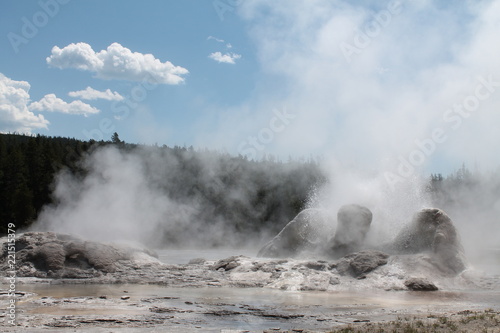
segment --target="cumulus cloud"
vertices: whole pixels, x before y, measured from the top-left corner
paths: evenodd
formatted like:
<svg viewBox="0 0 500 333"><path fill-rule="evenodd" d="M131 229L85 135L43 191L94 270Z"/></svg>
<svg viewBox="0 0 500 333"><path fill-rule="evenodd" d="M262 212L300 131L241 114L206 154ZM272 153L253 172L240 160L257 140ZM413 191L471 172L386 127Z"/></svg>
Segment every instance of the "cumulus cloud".
<svg viewBox="0 0 500 333"><path fill-rule="evenodd" d="M219 51L211 53L208 57L220 63L236 64L235 63L236 60L241 58L241 55L239 54L229 52L223 53ZM225 41L225 40L217 38L217 37L210 36L206 39L209 40L213 40L219 43L225 43L226 50L228 50L232 48L233 47L231 43Z"/></svg>
<svg viewBox="0 0 500 333"><path fill-rule="evenodd" d="M34 129L45 128L45 130L50 122L41 115L36 115L28 109L27 105L30 99L29 93L30 85L27 81L16 81L11 79L0 73L0 131L5 132L13 132L30 133Z"/></svg>
<svg viewBox="0 0 500 333"><path fill-rule="evenodd" d="M85 103L79 100L68 103L61 99L57 98L55 94L46 94L40 101L31 103L28 108L33 111L42 111L57 112L76 115L83 115L86 117L92 114L96 114L100 112L100 110Z"/></svg>
<svg viewBox="0 0 500 333"><path fill-rule="evenodd" d="M187 69L179 66L174 66L170 61L162 62L151 54L145 54L134 52L118 43L114 43L108 46L106 50L95 52L89 44L81 42L79 43L73 43L61 48L54 46L50 56L45 59L50 66L62 69L71 68L93 72L97 78L104 79L112 79L134 81L146 81L159 84L170 84L175 85L184 82L183 76L189 73Z"/></svg>
<svg viewBox="0 0 500 333"><path fill-rule="evenodd" d="M69 92L68 94L70 97L79 98L86 100L90 100L103 99L113 101L119 101L125 98L117 92L112 92L109 88L104 91L99 91L94 89L88 86L86 89L78 91Z"/></svg>
<svg viewBox="0 0 500 333"><path fill-rule="evenodd" d="M234 53L227 53L223 54L220 52L214 52L209 55L209 59L210 58L220 63L222 63L235 64L235 60L240 59L241 55Z"/></svg>

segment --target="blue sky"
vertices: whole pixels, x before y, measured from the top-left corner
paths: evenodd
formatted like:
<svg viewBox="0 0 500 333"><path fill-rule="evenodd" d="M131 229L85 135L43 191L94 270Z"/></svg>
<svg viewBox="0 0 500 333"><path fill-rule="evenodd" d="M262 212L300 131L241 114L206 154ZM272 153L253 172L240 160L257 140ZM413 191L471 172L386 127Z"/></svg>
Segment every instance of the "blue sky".
<svg viewBox="0 0 500 333"><path fill-rule="evenodd" d="M37 1L2 1L0 27L3 37L0 46L3 51L0 56L1 73L13 80L30 82L30 100L36 101L51 93L68 102L74 100L67 95L71 91L78 91L90 87L101 91L109 89L125 96L141 81L113 80L102 80L94 78L92 73L70 69L59 69L48 66L46 59L55 45L62 48L72 43L87 43L97 52L104 50L113 43L118 43L134 52L151 54L162 62L168 61L189 71L184 77L184 82L176 85L160 84L148 92L141 106L147 114L143 120L150 122L149 126L154 126L154 135L149 139L141 129L134 130L133 118L116 121L109 101L97 100L85 102L101 110L98 114L85 117L58 113L43 113L44 117L51 123L46 129L33 130L33 133L68 136L86 139L83 129L89 131L98 127L102 117L113 119L113 125L122 138L131 142L154 142L180 145L193 143L190 126L203 114L199 103L224 107L236 104L248 97L254 86L253 73L256 67L252 49L240 20L230 11L226 11L221 19L210 1L122 1L70 1L66 4L49 1L41 1L53 8L57 4L56 15L50 18L27 43L16 44L14 48L7 35L12 32L22 37L23 16L33 23L33 16L40 12L46 12ZM235 64L220 63L207 57L214 52L244 54ZM103 133L106 140L112 133ZM162 123L167 129L162 134Z"/></svg>
<svg viewBox="0 0 500 333"><path fill-rule="evenodd" d="M491 153L500 138L497 134L500 89L495 82L500 81L499 50L500 0L468 1L450 4L445 1L306 1L223 0L141 1L48 0L32 1L3 0L0 7L0 130L86 139L90 137L109 139L115 130L127 142L152 143L213 148L257 158L269 153L281 156L322 156L344 166L356 164L404 172L405 166L446 173L465 162L498 167L498 158ZM461 111L453 105L466 106L473 111ZM485 98L474 97L479 90Z"/></svg>

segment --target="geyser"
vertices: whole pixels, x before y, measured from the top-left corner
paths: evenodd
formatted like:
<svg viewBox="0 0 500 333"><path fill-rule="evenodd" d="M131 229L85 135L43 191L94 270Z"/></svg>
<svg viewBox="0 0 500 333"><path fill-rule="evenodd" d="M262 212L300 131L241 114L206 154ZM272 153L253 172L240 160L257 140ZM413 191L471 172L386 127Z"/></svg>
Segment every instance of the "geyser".
<svg viewBox="0 0 500 333"><path fill-rule="evenodd" d="M294 219L284 227L282 231L263 247L258 253L258 257L298 257L306 255L314 257L341 258L370 247L365 241L371 225L373 214L368 208L354 204L342 206L339 210L337 225L334 236L328 241L328 236L331 232L332 222L325 218L327 211L308 209L303 211ZM409 254L428 253L436 266L444 272L457 274L463 271L467 266L463 248L459 239L459 235L452 221L445 212L436 208L425 208L416 213L410 223L401 230L394 240L386 243L373 246L373 248L382 250L391 254Z"/></svg>
<svg viewBox="0 0 500 333"><path fill-rule="evenodd" d="M422 252L429 252L433 254L433 259L439 262L439 267L458 273L464 270L466 266L466 262L463 247L460 241L458 233L452 221L446 213L439 209L433 208L422 209L422 210L415 214L411 223L404 228L397 236L389 248L395 253L412 254Z"/></svg>
<svg viewBox="0 0 500 333"><path fill-rule="evenodd" d="M337 216L337 228L334 236L327 245L326 254L331 257L338 258L362 249L366 236L369 231L373 216L372 212L368 208L355 204L342 206L339 210Z"/></svg>

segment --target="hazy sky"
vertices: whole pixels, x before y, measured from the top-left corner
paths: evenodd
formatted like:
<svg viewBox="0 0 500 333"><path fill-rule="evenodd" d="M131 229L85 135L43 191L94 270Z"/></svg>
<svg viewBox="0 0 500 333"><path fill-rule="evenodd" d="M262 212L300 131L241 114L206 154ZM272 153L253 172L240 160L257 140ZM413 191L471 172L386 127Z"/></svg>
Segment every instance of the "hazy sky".
<svg viewBox="0 0 500 333"><path fill-rule="evenodd" d="M405 174L405 168L423 167L432 172L449 172L464 162L487 167L498 166L499 158L495 152L500 136L500 1L429 1L241 0L117 1L48 0L32 1L2 0L0 6L0 131L31 133L108 140L115 131L127 142L150 143L216 148L253 157L272 152L281 156L323 156L344 165L361 164Z"/></svg>

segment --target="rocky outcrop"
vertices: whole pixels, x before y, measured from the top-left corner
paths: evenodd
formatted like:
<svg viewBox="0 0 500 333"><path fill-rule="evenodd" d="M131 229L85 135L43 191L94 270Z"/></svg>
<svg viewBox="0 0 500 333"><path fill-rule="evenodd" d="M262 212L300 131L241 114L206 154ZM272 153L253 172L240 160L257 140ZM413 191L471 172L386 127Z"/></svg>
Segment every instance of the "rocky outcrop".
<svg viewBox="0 0 500 333"><path fill-rule="evenodd" d="M258 257L294 257L304 251L313 251L327 242L329 233L327 232L331 227L332 223L329 218L327 212L317 209L306 209L301 212L281 230L281 232L265 245L258 253Z"/></svg>
<svg viewBox="0 0 500 333"><path fill-rule="evenodd" d="M229 271L239 266L240 264L238 259L240 259L240 256L231 256L231 257L219 260L219 261L214 264L211 268L211 269L216 270L222 269L225 271Z"/></svg>
<svg viewBox="0 0 500 333"><path fill-rule="evenodd" d="M368 250L370 251L362 251L355 253L350 254L340 259L336 266L337 271L342 275L350 275L359 278L364 276L374 270L378 267L387 264L389 256L388 254L378 251Z"/></svg>
<svg viewBox="0 0 500 333"><path fill-rule="evenodd" d="M28 233L19 235L17 239L16 272L20 283L38 282L53 278L61 278L57 283L138 284L155 284L172 287L249 287L258 288L262 287L294 291L301 290L329 291L370 290L431 290L424 281L410 279L417 276L428 281L439 281L441 288L467 283L467 275L459 276L449 274L437 268L429 253L390 255L382 252L369 250L352 253L337 260L309 259L279 259L257 258L240 255L218 260L193 260L188 264L163 264L139 249L110 244L102 244L80 240L76 238L54 233ZM4 247L0 246L4 251L0 257L0 281L8 282L11 275ZM498 278L482 282L486 289L498 285ZM44 278L39 280L31 277Z"/></svg>
<svg viewBox="0 0 500 333"><path fill-rule="evenodd" d="M261 249L258 254L259 257L294 257L305 251L310 251L323 252L327 257L334 258L339 258L362 249L365 238L369 230L372 219L372 213L368 208L354 204L342 206L337 213L337 227L334 236L330 238L333 223L325 211L314 209L307 209L298 214L296 218L287 224L282 231Z"/></svg>
<svg viewBox="0 0 500 333"><path fill-rule="evenodd" d="M122 262L126 261L131 262L135 260L145 263L155 261L151 251L138 247L114 244L107 244L83 240L69 235L47 232L29 232L18 235L15 245L16 269L17 276L30 276L44 278L89 278L116 271L123 268ZM0 260L0 266L6 265L7 251L7 243L4 244Z"/></svg>
<svg viewBox="0 0 500 333"><path fill-rule="evenodd" d="M293 220L285 226L282 231L261 249L258 254L259 257L299 257L306 252L310 257L318 256L330 259L337 259L344 258L340 262L340 271L350 272L353 276L363 276L363 268L356 268L357 262L369 262L368 266L384 264L387 255L373 256L376 251L366 251L365 239L370 229L373 216L371 211L367 208L356 204L342 206L339 210L337 216L337 225L333 238L326 240L332 229L330 220L322 210L308 209L303 211ZM374 248L390 254L425 254L429 259L429 264L446 274L456 275L466 269L466 261L458 233L450 217L440 209L434 208L426 208L416 213L410 223L406 226L402 230L392 242ZM352 253L357 253L356 259L351 266Z"/></svg>
<svg viewBox="0 0 500 333"><path fill-rule="evenodd" d="M416 291L434 291L438 290L438 287L431 282L426 279L422 278L410 278L404 282L404 284L409 290Z"/></svg>
<svg viewBox="0 0 500 333"><path fill-rule="evenodd" d="M442 210L435 208L426 208L415 214L411 223L400 232L390 246L392 252L400 254L412 254L426 252L432 253L432 257L442 269L451 273L458 273L462 271L466 268L466 262L463 249L457 231L448 215Z"/></svg>
<svg viewBox="0 0 500 333"><path fill-rule="evenodd" d="M330 257L339 258L351 253L361 250L372 221L373 214L368 208L355 204L351 204L340 207L337 216L337 228L333 237L328 243L326 249L326 254Z"/></svg>

